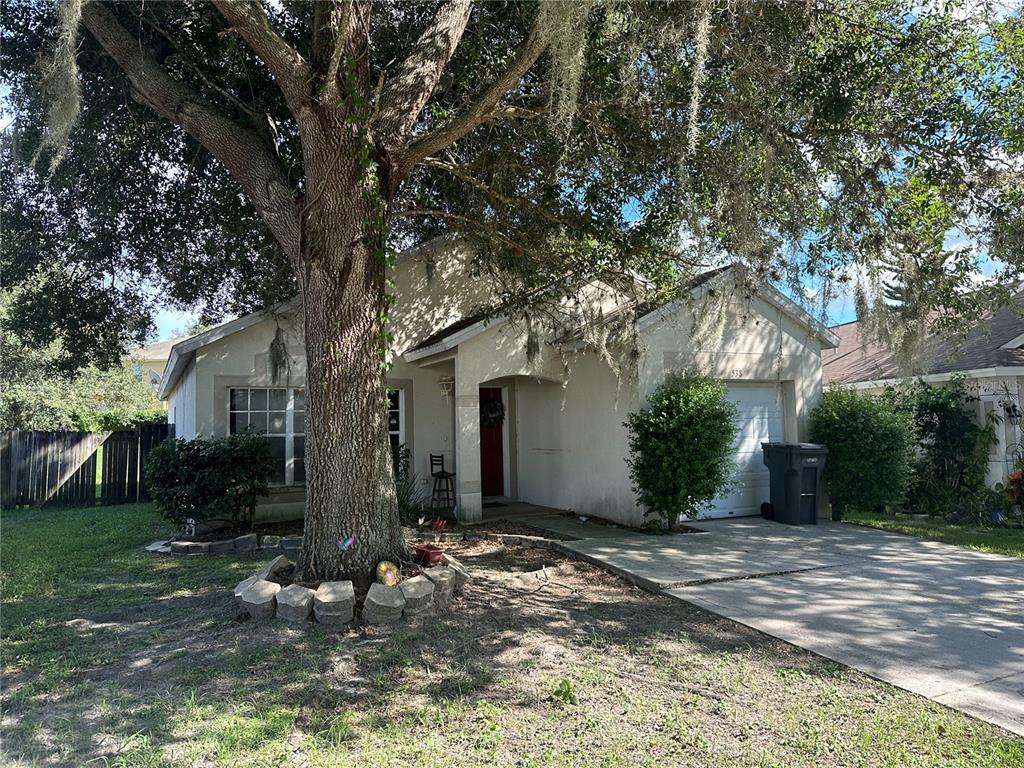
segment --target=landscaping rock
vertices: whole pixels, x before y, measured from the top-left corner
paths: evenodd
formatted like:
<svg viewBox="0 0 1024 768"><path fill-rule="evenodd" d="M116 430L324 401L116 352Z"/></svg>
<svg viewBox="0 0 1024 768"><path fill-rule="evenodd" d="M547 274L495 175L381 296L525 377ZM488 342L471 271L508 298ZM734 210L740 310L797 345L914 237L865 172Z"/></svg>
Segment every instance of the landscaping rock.
<svg viewBox="0 0 1024 768"><path fill-rule="evenodd" d="M230 539L217 541L211 542L210 541L208 551L213 554L223 553L233 551L234 547L234 540Z"/></svg>
<svg viewBox="0 0 1024 768"><path fill-rule="evenodd" d="M243 607L241 598L245 591L256 582L260 580L258 576L252 575L241 581L235 588L233 594L236 603L241 607Z"/></svg>
<svg viewBox="0 0 1024 768"><path fill-rule="evenodd" d="M503 534L498 537L501 542L506 545L514 545L535 548L551 549L552 544L551 540L541 536L517 534Z"/></svg>
<svg viewBox="0 0 1024 768"><path fill-rule="evenodd" d="M454 570L446 566L435 566L423 572L434 584L434 603L441 606L447 605L453 593L456 579L456 575Z"/></svg>
<svg viewBox="0 0 1024 768"><path fill-rule="evenodd" d="M172 541L169 545L172 554L187 554L192 543L185 541Z"/></svg>
<svg viewBox="0 0 1024 768"><path fill-rule="evenodd" d="M354 587L351 581L322 582L314 595L314 613L317 621L327 628L340 628L352 621L354 615L355 599Z"/></svg>
<svg viewBox="0 0 1024 768"><path fill-rule="evenodd" d="M446 553L444 558L447 566L453 570L455 575L453 591L458 594L461 594L465 585L470 579L470 574L463 564L453 556Z"/></svg>
<svg viewBox="0 0 1024 768"><path fill-rule="evenodd" d="M291 584L277 594L277 617L282 620L294 622L303 622L309 620L312 613L315 591L297 584Z"/></svg>
<svg viewBox="0 0 1024 768"><path fill-rule="evenodd" d="M430 611L433 607L434 583L424 576L420 575L402 582L399 587L405 599L404 614L409 617Z"/></svg>
<svg viewBox="0 0 1024 768"><path fill-rule="evenodd" d="M288 536L280 538L280 546L285 549L301 549L303 542L303 536Z"/></svg>
<svg viewBox="0 0 1024 768"><path fill-rule="evenodd" d="M262 537L260 544L261 548L266 549L279 549L281 546L281 537L276 535L266 535Z"/></svg>
<svg viewBox="0 0 1024 768"><path fill-rule="evenodd" d="M265 566L256 572L256 577L260 579L268 579L272 576L292 566L293 562L285 555L279 555Z"/></svg>
<svg viewBox="0 0 1024 768"><path fill-rule="evenodd" d="M152 553L159 552L166 547L167 547L168 543L166 540L158 540L146 546L145 549L147 552Z"/></svg>
<svg viewBox="0 0 1024 768"><path fill-rule="evenodd" d="M517 574L512 577L513 585L522 588L534 588L540 583L545 583L560 576L565 576L570 575L576 572L576 567L571 563L566 563L558 566L546 567L538 570Z"/></svg>
<svg viewBox="0 0 1024 768"><path fill-rule="evenodd" d="M400 587L396 586L387 586L376 581L371 585L362 610L362 618L369 623L376 624L397 622L401 617L405 604L405 597Z"/></svg>
<svg viewBox="0 0 1024 768"><path fill-rule="evenodd" d="M276 598L281 589L281 585L264 580L257 579L242 593L241 598L242 606L252 618L257 619L270 618L274 616L276 611Z"/></svg>
<svg viewBox="0 0 1024 768"><path fill-rule="evenodd" d="M248 552L256 550L258 542L256 534L248 534L234 538L234 550L241 552Z"/></svg>
<svg viewBox="0 0 1024 768"><path fill-rule="evenodd" d="M188 554L207 554L210 546L208 542L197 542L195 543L190 543L188 547Z"/></svg>

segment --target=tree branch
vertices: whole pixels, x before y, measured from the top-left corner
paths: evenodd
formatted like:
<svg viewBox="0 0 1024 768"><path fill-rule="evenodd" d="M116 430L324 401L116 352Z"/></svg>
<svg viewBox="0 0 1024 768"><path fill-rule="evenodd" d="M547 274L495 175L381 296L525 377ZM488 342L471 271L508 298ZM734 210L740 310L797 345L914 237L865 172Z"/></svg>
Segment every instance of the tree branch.
<svg viewBox="0 0 1024 768"><path fill-rule="evenodd" d="M131 84L133 97L167 119L183 128L225 166L238 183L289 257L297 257L299 244L297 209L285 170L271 150L257 133L234 122L186 86L170 77L106 7L96 1L83 4L82 21L86 28L126 74Z"/></svg>
<svg viewBox="0 0 1024 768"><path fill-rule="evenodd" d="M441 5L409 54L401 64L394 78L387 82L381 96L380 109L374 119L381 144L389 148L402 147L411 132L420 113L434 91L444 69L458 45L468 22L473 0L448 0Z"/></svg>
<svg viewBox="0 0 1024 768"><path fill-rule="evenodd" d="M411 208L395 212L393 216L397 218L414 217L422 217L437 218L448 221L458 222L478 231L487 230L496 239L500 240L513 251L520 253L524 253L526 249L520 244L503 235L492 225L480 219L439 209Z"/></svg>
<svg viewBox="0 0 1024 768"><path fill-rule="evenodd" d="M339 0L329 0L314 4L313 25L313 64L317 72L321 74L324 92L323 98L334 100L338 94L338 74L342 60L353 8L352 3L344 3Z"/></svg>
<svg viewBox="0 0 1024 768"><path fill-rule="evenodd" d="M215 0L214 4L233 29L237 31L258 56L266 63L287 101L292 112L298 115L299 111L311 96L312 71L304 58L273 29L259 0Z"/></svg>
<svg viewBox="0 0 1024 768"><path fill-rule="evenodd" d="M418 163L457 141L478 126L491 118L503 97L517 85L547 47L547 42L535 21L526 39L518 51L509 69L480 95L478 99L470 108L450 122L416 139L405 152L399 163L399 179L407 176Z"/></svg>
<svg viewBox="0 0 1024 768"><path fill-rule="evenodd" d="M181 62L194 72L207 87L216 92L233 104L240 110L254 119L260 119L262 116L253 105L245 103L238 97L209 78L202 69L181 46L175 38L167 33L155 20L146 15L142 15L139 20L163 38L176 52Z"/></svg>
<svg viewBox="0 0 1024 768"><path fill-rule="evenodd" d="M525 197L513 199L499 192L467 172L464 166L431 158L423 160L423 165L444 171L472 186L486 196L507 208L511 209L524 204L529 205L538 216L554 223L566 225L568 221L552 213L544 206L540 205Z"/></svg>

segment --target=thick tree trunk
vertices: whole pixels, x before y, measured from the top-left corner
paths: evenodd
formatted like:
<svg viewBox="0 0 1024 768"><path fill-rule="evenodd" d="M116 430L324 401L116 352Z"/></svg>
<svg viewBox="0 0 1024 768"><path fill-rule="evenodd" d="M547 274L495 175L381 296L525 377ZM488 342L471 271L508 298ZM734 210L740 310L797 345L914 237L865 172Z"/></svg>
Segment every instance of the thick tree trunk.
<svg viewBox="0 0 1024 768"><path fill-rule="evenodd" d="M359 158L358 140L349 134L347 139L318 143L315 137L306 139L307 200L303 228L303 244L298 278L304 315L307 368L306 415L307 496L303 552L299 564L299 577L305 581L352 579L358 588L367 588L379 560L399 560L407 555L398 517L386 418L386 384L383 354L386 264L384 253L383 205ZM343 558L338 542L354 535L355 543ZM323 135L345 136L343 128Z"/></svg>

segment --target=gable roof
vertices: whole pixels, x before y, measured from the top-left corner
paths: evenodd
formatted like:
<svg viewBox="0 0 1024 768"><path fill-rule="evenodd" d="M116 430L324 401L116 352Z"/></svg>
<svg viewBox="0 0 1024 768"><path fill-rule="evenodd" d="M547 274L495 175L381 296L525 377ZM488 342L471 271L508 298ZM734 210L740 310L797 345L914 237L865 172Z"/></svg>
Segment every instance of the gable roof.
<svg viewBox="0 0 1024 768"><path fill-rule="evenodd" d="M1024 366L1024 319L1020 314L1024 309L1024 291L1015 294L1010 303L986 314L974 325L962 340L950 340L935 334L926 339L926 364L913 374L924 376L1006 367ZM869 381L884 381L903 377L906 373L900 370L890 350L877 342L864 342L860 337L860 324L856 321L833 327L840 343L834 354L822 354L824 384L851 384Z"/></svg>
<svg viewBox="0 0 1024 768"><path fill-rule="evenodd" d="M757 295L769 304L784 312L806 328L822 341L822 349L832 349L838 345L839 340L835 333L797 303L786 296L767 280L758 282L753 286ZM731 264L696 275L687 286L690 295L706 286L710 289L716 285L725 282L732 273L745 268L741 266ZM642 314L638 310L638 327L643 328L661 319L678 310L687 297L680 296L654 306L641 306Z"/></svg>
<svg viewBox="0 0 1024 768"><path fill-rule="evenodd" d="M477 323L481 322L488 316L483 313L474 313L458 320L436 331L425 337L407 350L405 353L421 351L438 344L447 338L469 328Z"/></svg>
<svg viewBox="0 0 1024 768"><path fill-rule="evenodd" d="M176 344L189 338L188 336L182 336L176 338L159 341L133 349L128 352L128 356L134 360L161 360L165 361L169 358L172 347Z"/></svg>
<svg viewBox="0 0 1024 768"><path fill-rule="evenodd" d="M299 305L298 296L251 314L227 322L196 335L177 342L172 346L158 394L159 399L167 398L193 358L196 351L209 344L249 328L267 318L296 309Z"/></svg>
<svg viewBox="0 0 1024 768"><path fill-rule="evenodd" d="M246 329L269 317L296 309L300 300L296 297L268 308L233 320L191 337L166 343L172 344L158 394L161 399L167 399L198 349ZM497 324L505 323L509 318L504 315L488 315L484 312L475 312L431 333L406 350L403 356L409 362L445 351ZM832 348L839 342L834 333L768 283L761 283L756 289L759 296L796 319L822 340L824 348ZM666 302L642 304L637 307L638 323L647 325L677 309L682 298L678 297ZM701 287L722 281L732 270L739 269L734 265L726 265L698 274L687 285L689 294Z"/></svg>
<svg viewBox="0 0 1024 768"><path fill-rule="evenodd" d="M477 313L461 319L429 335L407 350L404 357L409 362L446 351L485 330L492 325L506 322L508 317L500 315L488 317L485 313ZM757 286L757 294L769 303L790 315L821 339L823 348L828 349L834 348L839 342L836 334L767 282ZM638 326L642 328L677 310L684 298L678 296L672 299L638 304L635 308ZM686 292L691 294L699 288L723 281L731 271L739 268L730 264L698 274L687 283ZM577 345L583 342L583 330L576 330L567 334L555 343L562 345ZM629 309L629 305L623 305L605 320L611 321L626 314Z"/></svg>

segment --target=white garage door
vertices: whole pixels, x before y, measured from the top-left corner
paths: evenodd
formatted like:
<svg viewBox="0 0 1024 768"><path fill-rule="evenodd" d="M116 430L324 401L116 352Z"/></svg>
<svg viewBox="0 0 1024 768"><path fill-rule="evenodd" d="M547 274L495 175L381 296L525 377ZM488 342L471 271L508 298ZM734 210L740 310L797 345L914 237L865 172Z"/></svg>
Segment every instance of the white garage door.
<svg viewBox="0 0 1024 768"><path fill-rule="evenodd" d="M733 487L726 495L715 500L702 517L713 518L760 514L760 504L769 499L769 473L763 462L762 442L784 440L783 412L780 388L777 384L744 384L736 383L728 385L728 398L738 406L739 414L736 448L734 454L735 470Z"/></svg>

